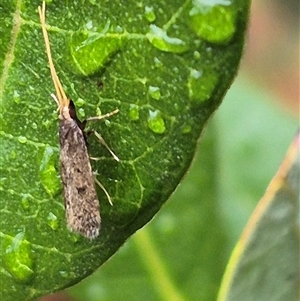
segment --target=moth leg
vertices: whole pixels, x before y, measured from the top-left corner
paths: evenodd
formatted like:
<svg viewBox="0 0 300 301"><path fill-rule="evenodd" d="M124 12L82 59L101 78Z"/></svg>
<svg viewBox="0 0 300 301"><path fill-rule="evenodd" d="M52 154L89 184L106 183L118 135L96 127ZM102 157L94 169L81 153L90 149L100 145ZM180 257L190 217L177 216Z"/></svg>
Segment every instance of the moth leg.
<svg viewBox="0 0 300 301"><path fill-rule="evenodd" d="M109 117L118 113L120 111L117 109L113 111L104 115L91 117L87 118L86 121L90 121L99 120L105 119Z"/></svg>
<svg viewBox="0 0 300 301"><path fill-rule="evenodd" d="M113 204L111 200L111 198L104 186L98 181L96 177L97 173L94 173L94 179L98 186L103 190L107 197L110 204L113 206Z"/></svg>
<svg viewBox="0 0 300 301"><path fill-rule="evenodd" d="M108 150L115 160L119 162L120 161L119 159L109 147L103 138L100 134L93 130L89 130L84 132L85 137L87 137L91 134L93 133L101 144L105 146L107 150ZM104 115L91 117L88 118L83 122L85 127L86 122L91 121L106 119L107 118L118 113L120 111L117 109L113 111ZM93 159L92 157L91 159Z"/></svg>
<svg viewBox="0 0 300 301"><path fill-rule="evenodd" d="M103 144L110 153L115 160L119 162L120 160L109 147L101 135L95 131L91 131L91 133L93 133L101 144ZM96 158L92 158L90 159L94 159Z"/></svg>

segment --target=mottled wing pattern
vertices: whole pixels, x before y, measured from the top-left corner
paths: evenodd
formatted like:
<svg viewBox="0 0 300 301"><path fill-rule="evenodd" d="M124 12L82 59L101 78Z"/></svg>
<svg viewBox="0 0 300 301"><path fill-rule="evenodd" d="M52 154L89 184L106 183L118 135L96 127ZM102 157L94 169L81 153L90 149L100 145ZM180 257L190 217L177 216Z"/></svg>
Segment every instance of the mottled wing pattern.
<svg viewBox="0 0 300 301"><path fill-rule="evenodd" d="M100 225L100 220L99 203L96 192L95 185L84 136L82 131L78 126L75 120L70 118L60 120L59 132L60 146L61 175L63 183L67 225L73 231L78 232L91 239L96 237L99 235Z"/></svg>

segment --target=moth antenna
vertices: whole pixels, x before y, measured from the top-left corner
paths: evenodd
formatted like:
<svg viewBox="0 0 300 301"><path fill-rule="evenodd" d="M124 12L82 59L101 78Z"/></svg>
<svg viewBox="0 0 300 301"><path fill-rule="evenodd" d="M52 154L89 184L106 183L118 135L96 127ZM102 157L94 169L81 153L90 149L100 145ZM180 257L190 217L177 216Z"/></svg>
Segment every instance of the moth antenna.
<svg viewBox="0 0 300 301"><path fill-rule="evenodd" d="M42 5L42 9L39 5L38 9L44 38L46 50L50 68L52 80L55 87L58 104L60 111L62 111L63 107L68 107L69 105L69 99L67 98L61 83L57 75L52 58L49 39L46 27L45 18L45 1L43 1Z"/></svg>

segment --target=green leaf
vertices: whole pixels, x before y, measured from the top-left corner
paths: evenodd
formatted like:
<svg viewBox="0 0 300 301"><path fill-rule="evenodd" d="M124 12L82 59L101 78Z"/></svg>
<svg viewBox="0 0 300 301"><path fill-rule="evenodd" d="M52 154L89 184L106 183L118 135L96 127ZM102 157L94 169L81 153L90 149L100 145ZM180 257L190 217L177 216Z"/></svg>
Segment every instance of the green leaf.
<svg viewBox="0 0 300 301"><path fill-rule="evenodd" d="M282 165L267 190L265 196L261 199L248 223L240 240L236 246L229 263L226 271L218 300L275 300L299 300L299 222L299 145L300 137L298 133Z"/></svg>
<svg viewBox="0 0 300 301"><path fill-rule="evenodd" d="M55 64L68 96L74 100L79 115L82 119L118 108L120 113L101 124L94 122L89 126L99 132L120 159L119 163L114 161L107 151L91 136L89 140L89 152L92 157L99 157L98 161L92 163L93 167L99 174L98 178L111 195L114 206L110 205L99 187L98 194L101 206L102 226L99 238L93 241L89 241L72 233L66 228L59 172L58 126L56 106L49 95L54 90L50 77L37 11L37 4L17 1L14 8L7 8L5 17L12 30L3 37L2 75L0 88L1 104L1 195L1 225L0 234L2 251L1 264L1 300L31 300L41 295L64 288L76 283L94 271L118 250L127 238L150 220L172 193L190 165L202 128L214 110L218 107L236 72L243 47L244 35L248 14L249 3L244 1L217 2L209 6L205 5L205 11L213 9L217 22L219 13L224 14L223 6L235 17L230 19L235 30L229 39L208 38L209 32L202 33L195 31L191 12L198 1L167 4L162 1L143 6L133 2L122 5L118 2L100 3L84 1L67 4L56 2L49 3L46 10L48 29ZM201 12L197 12L197 22L201 22ZM223 21L213 25L222 28Z"/></svg>

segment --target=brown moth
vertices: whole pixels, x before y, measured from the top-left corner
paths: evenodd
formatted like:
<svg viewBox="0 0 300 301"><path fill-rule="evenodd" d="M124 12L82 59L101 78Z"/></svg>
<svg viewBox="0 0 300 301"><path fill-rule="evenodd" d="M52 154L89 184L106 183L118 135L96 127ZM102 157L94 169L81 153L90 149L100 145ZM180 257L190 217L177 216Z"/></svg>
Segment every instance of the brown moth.
<svg viewBox="0 0 300 301"><path fill-rule="evenodd" d="M94 177L89 159L86 142L86 135L84 131L87 120L92 120L106 118L118 112L117 110L103 116L93 117L82 122L77 118L75 105L71 100L67 98L56 72L51 55L50 45L45 22L45 2L43 2L42 7L38 7L41 24L52 78L56 92L56 96L52 94L52 96L58 105L59 111L59 131L60 153L60 160L61 174L65 204L65 211L68 228L72 231L79 233L90 239L96 238L99 234L101 220L100 215L100 208L95 186L95 179L106 194L111 203L110 197L104 188ZM96 134L100 141L105 145L116 160L119 160L108 147L101 136Z"/></svg>

